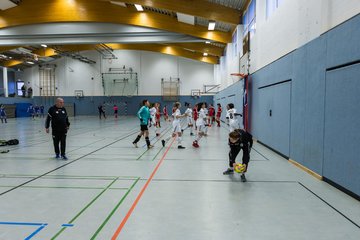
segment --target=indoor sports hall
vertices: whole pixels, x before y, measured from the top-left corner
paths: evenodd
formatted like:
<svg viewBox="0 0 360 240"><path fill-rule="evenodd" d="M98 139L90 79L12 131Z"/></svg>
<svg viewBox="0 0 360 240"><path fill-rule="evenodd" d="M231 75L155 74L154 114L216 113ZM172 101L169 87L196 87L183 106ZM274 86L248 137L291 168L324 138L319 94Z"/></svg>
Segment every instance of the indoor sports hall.
<svg viewBox="0 0 360 240"><path fill-rule="evenodd" d="M128 0L0 0L0 240L149 240L168 239L175 240L244 239L249 240L360 239L360 131L358 125L360 114L360 2L356 0Z"/></svg>

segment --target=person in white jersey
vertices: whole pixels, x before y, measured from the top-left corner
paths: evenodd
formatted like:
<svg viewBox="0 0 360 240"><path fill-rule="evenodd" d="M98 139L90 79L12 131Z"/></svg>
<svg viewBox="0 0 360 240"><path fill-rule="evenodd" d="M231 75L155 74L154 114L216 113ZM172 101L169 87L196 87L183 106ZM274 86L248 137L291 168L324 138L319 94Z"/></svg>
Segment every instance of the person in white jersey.
<svg viewBox="0 0 360 240"><path fill-rule="evenodd" d="M229 103L227 106L227 110L226 117L229 127L229 131L231 132L235 130L236 129L240 129L240 127L239 123L237 119L237 116L242 116L241 114L237 113L236 108L235 110L234 105L233 103Z"/></svg>
<svg viewBox="0 0 360 240"><path fill-rule="evenodd" d="M153 104L149 111L150 111L150 121L149 126L151 127L153 124L155 127L156 122L155 119L155 115L157 110L155 104Z"/></svg>
<svg viewBox="0 0 360 240"><path fill-rule="evenodd" d="M188 115L184 114L181 114L180 110L181 104L180 102L176 102L175 104L174 102L174 113L172 114L173 118L173 124L172 122L173 130L172 137L176 137L177 135L178 149L184 149L186 148L182 146L182 131L180 121L180 119L185 117Z"/></svg>
<svg viewBox="0 0 360 240"><path fill-rule="evenodd" d="M187 123L189 129L190 127L190 136L191 136L195 135L193 133L193 117L192 113L193 111L190 103L185 103L185 105L187 108L185 112L185 113L187 116Z"/></svg>
<svg viewBox="0 0 360 240"><path fill-rule="evenodd" d="M193 147L198 148L199 146L199 144L198 144L200 140L205 134L206 126L205 126L207 123L206 108L206 104L205 102L203 103L198 104L198 118L196 121L197 131L197 135L194 141L193 142Z"/></svg>

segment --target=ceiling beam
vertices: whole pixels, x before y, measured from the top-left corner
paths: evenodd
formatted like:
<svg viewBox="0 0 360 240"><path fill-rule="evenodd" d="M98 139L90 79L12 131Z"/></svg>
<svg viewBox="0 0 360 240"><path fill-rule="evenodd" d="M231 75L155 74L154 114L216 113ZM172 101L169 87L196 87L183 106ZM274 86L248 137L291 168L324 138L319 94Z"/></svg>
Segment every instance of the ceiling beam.
<svg viewBox="0 0 360 240"><path fill-rule="evenodd" d="M138 12L134 10L115 5L108 2L100 1L78 0L65 1L61 0L48 1L38 0L23 0L21 4L17 7L3 11L0 16L0 28L39 23L66 22L99 22L125 24L152 28L181 33L200 38L225 43L231 42L231 33L216 31L208 31L207 27L199 26L195 26L179 22L175 18L163 14L148 12Z"/></svg>
<svg viewBox="0 0 360 240"><path fill-rule="evenodd" d="M211 20L219 21L236 25L240 23L240 17L242 12L239 10L210 2L205 0L121 0L124 2L134 4L139 4L145 6L156 8L165 9L170 11L182 13L205 18Z"/></svg>
<svg viewBox="0 0 360 240"><path fill-rule="evenodd" d="M8 60L0 62L0 65L4 67L12 67L23 63L23 61L17 60Z"/></svg>
<svg viewBox="0 0 360 240"><path fill-rule="evenodd" d="M218 47L210 44L202 43L169 43L168 45L180 47L182 48L189 49L199 52L203 53L207 53L211 55L218 56L220 56L219 57L223 55L224 48Z"/></svg>
<svg viewBox="0 0 360 240"><path fill-rule="evenodd" d="M201 53L189 51L182 48L181 47L171 46L171 44L167 45L159 44L106 44L113 49L122 49L139 50L157 52L170 55L182 57L211 64L218 64L219 62L219 58L215 56L210 56L204 57Z"/></svg>
<svg viewBox="0 0 360 240"><path fill-rule="evenodd" d="M0 53L3 52L4 52L18 48L18 46L0 46Z"/></svg>

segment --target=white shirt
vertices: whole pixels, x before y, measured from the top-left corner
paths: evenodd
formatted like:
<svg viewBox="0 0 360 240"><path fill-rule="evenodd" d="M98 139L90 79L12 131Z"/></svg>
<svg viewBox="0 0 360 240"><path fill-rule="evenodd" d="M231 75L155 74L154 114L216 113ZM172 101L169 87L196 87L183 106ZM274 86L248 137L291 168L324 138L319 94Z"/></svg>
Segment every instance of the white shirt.
<svg viewBox="0 0 360 240"><path fill-rule="evenodd" d="M150 111L150 115L153 116L155 116L156 111L157 111L155 107L153 107L148 111Z"/></svg>
<svg viewBox="0 0 360 240"><path fill-rule="evenodd" d="M177 116L181 115L181 113L179 109L178 109L171 115L174 117L173 124L180 124L180 118L177 118Z"/></svg>
<svg viewBox="0 0 360 240"><path fill-rule="evenodd" d="M198 119L197 118L196 124L197 126L204 125L205 125L206 117L205 109L201 108L199 112Z"/></svg>
<svg viewBox="0 0 360 240"><path fill-rule="evenodd" d="M186 113L188 117L192 118L192 112L193 112L191 108L187 108L185 112L185 115Z"/></svg>
<svg viewBox="0 0 360 240"><path fill-rule="evenodd" d="M236 129L240 128L239 127L239 125L237 119L235 115L237 111L235 110L237 109L234 108L227 110L226 118L228 119L230 127Z"/></svg>

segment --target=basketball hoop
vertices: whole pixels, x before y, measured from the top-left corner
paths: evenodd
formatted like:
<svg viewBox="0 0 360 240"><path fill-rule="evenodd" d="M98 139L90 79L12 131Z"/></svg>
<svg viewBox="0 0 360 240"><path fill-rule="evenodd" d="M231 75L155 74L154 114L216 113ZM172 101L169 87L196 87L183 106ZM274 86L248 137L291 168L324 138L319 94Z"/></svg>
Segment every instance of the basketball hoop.
<svg viewBox="0 0 360 240"><path fill-rule="evenodd" d="M233 81L233 83L238 81L246 77L247 75L248 74L238 73L231 73L230 75Z"/></svg>
<svg viewBox="0 0 360 240"><path fill-rule="evenodd" d="M194 99L198 99L199 98L201 93L200 89L192 89L191 91L191 95Z"/></svg>

